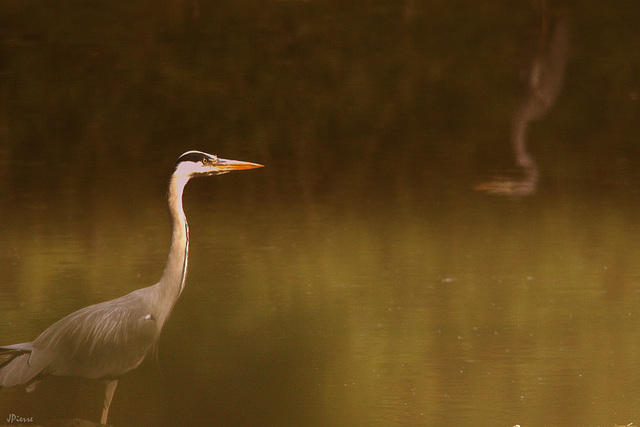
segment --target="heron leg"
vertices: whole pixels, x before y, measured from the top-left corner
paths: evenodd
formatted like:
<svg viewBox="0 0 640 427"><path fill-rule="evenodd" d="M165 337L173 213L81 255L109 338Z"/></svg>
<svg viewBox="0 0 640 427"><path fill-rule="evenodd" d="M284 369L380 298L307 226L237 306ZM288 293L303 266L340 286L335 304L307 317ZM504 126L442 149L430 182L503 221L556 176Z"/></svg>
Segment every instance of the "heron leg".
<svg viewBox="0 0 640 427"><path fill-rule="evenodd" d="M107 419L110 405L116 388L118 383L118 379L114 379L108 381L106 385L105 397L103 409L101 419L101 424L107 424Z"/></svg>

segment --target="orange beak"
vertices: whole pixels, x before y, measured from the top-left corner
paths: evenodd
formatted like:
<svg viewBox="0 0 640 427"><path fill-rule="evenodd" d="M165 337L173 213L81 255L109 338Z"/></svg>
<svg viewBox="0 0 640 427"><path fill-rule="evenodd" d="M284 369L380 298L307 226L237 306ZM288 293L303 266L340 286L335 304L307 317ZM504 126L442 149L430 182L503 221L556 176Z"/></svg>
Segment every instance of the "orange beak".
<svg viewBox="0 0 640 427"><path fill-rule="evenodd" d="M214 171L221 173L238 170L242 170L258 168L264 167L264 165L248 162L224 159L218 158L218 162L214 166Z"/></svg>

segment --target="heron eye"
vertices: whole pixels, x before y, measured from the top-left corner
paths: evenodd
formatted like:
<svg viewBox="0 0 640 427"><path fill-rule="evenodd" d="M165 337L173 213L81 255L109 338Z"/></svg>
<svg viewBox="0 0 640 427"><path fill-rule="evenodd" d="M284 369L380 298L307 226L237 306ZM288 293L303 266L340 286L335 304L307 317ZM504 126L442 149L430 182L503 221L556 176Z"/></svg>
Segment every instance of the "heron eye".
<svg viewBox="0 0 640 427"><path fill-rule="evenodd" d="M203 158L202 160L202 164L204 165L208 165L206 164L210 161L206 158Z"/></svg>

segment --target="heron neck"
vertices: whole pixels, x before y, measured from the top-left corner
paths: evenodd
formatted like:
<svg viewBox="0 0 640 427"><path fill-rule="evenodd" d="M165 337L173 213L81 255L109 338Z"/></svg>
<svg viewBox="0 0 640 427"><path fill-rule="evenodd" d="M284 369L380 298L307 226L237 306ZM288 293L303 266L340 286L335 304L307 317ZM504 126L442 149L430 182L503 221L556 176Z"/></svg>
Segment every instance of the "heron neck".
<svg viewBox="0 0 640 427"><path fill-rule="evenodd" d="M536 168L536 163L527 150L526 143L526 138L528 123L529 121L525 113L519 108L514 115L512 122L511 139L512 145L516 159L517 164L521 167L526 168Z"/></svg>
<svg viewBox="0 0 640 427"><path fill-rule="evenodd" d="M170 313L175 303L179 297L184 287L187 270L189 235L187 222L182 205L182 196L184 188L190 178L172 176L169 183L167 196L169 213L172 231L170 250L162 276L157 286L158 294L157 312L161 326Z"/></svg>

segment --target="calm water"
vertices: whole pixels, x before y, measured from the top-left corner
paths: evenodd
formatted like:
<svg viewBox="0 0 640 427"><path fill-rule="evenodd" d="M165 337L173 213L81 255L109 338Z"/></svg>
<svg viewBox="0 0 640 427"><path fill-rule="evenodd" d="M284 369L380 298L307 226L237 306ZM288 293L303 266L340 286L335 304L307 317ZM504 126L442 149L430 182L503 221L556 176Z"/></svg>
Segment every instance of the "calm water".
<svg viewBox="0 0 640 427"><path fill-rule="evenodd" d="M163 268L170 237L164 199L166 179L177 156L190 148L265 164L267 168L194 181L186 188L185 207L192 232L187 286L164 329L157 357L121 379L109 414L113 425L591 425L640 424L640 153L637 134L640 105L638 5L623 14L612 6L548 2L544 19L539 5L455 5L410 1L402 2L276 2L166 3L161 11L149 2L76 5L77 10L51 2L37 11L19 1L2 4L0 131L0 344L30 341L52 323L72 311L155 283ZM560 16L568 25L566 68L559 93L541 119L529 124L526 147L539 168L531 181L510 144L514 111L529 102L516 83L543 39L538 33ZM56 418L100 419L103 388L99 382L51 378L30 395L18 388L0 390L0 420L12 413L43 422Z"/></svg>

